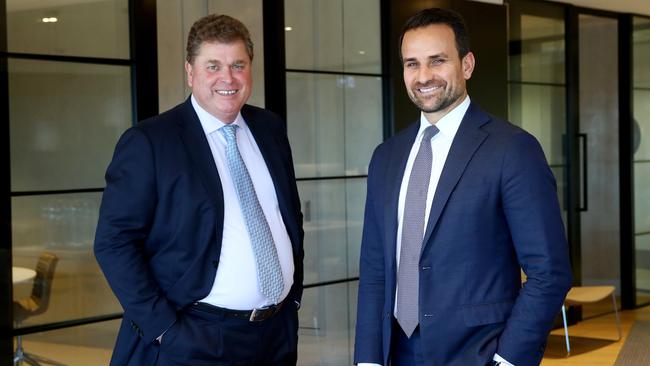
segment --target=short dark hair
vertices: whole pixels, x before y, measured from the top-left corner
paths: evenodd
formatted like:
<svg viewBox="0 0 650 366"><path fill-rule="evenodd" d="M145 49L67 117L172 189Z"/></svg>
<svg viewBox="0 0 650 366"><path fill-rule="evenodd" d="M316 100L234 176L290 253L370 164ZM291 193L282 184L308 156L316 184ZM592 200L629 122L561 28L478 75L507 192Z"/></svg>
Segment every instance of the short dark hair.
<svg viewBox="0 0 650 366"><path fill-rule="evenodd" d="M251 60L253 59L253 43L248 30L243 23L236 19L226 15L210 14L196 21L191 28L188 37L186 49L187 52L186 57L187 62L193 64L195 57L198 55L200 47L203 42L209 42L232 43L239 40L243 41L246 47L246 50Z"/></svg>
<svg viewBox="0 0 650 366"><path fill-rule="evenodd" d="M453 31L455 36L456 46L460 58L462 59L470 50L470 41L465 22L461 15L455 11L449 9L435 8L428 8L421 11L409 18L403 26L399 40L399 52L400 60L402 60L402 44L405 33L411 30L435 24L444 24L450 27Z"/></svg>

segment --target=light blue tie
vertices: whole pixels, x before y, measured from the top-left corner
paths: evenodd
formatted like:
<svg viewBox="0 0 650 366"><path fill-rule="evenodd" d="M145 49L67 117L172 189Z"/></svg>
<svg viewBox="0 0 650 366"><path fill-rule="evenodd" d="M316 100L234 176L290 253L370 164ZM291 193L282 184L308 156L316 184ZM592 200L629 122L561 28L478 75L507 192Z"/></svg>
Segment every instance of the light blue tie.
<svg viewBox="0 0 650 366"><path fill-rule="evenodd" d="M274 241L268 224L258 199L249 173L238 149L236 134L238 125L230 124L219 129L227 141L226 154L228 167L234 184L250 238L255 258L260 292L274 304L278 303L284 288L282 273Z"/></svg>

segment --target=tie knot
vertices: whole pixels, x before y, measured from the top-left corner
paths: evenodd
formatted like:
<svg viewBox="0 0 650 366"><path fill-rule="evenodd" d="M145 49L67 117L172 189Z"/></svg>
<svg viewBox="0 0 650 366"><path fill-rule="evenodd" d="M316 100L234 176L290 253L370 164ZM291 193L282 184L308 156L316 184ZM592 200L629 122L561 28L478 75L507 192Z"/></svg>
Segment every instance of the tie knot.
<svg viewBox="0 0 650 366"><path fill-rule="evenodd" d="M432 125L425 128L424 133L423 139L425 140L429 140L439 132L439 130L436 126Z"/></svg>
<svg viewBox="0 0 650 366"><path fill-rule="evenodd" d="M226 139L226 141L230 143L231 142L236 141L236 132L239 127L238 125L234 124L228 124L230 125L223 126L220 130L223 135Z"/></svg>

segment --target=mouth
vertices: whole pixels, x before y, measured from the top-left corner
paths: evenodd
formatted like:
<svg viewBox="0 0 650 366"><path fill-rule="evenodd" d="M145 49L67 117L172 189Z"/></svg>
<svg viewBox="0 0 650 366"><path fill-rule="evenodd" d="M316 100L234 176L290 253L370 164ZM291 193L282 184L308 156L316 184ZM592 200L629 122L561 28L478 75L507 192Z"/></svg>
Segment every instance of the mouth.
<svg viewBox="0 0 650 366"><path fill-rule="evenodd" d="M215 90L216 93L223 96L231 96L237 94L239 91L239 89L235 89L231 90Z"/></svg>
<svg viewBox="0 0 650 366"><path fill-rule="evenodd" d="M441 86L428 86L426 87L416 88L417 91L421 94L428 94L432 93L437 90L441 88Z"/></svg>

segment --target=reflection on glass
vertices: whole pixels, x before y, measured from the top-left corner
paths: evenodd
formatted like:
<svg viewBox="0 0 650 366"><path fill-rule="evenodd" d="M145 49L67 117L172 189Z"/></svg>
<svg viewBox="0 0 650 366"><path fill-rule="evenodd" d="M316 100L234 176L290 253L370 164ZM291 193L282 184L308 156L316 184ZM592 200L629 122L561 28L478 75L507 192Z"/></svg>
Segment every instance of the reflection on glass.
<svg viewBox="0 0 650 366"><path fill-rule="evenodd" d="M579 19L579 120L580 132L586 135L582 142L586 145L586 189L587 197L583 204L589 208L580 214L581 260L582 285L614 285L617 289L617 295L620 295L621 284L620 269L620 242L621 232L620 221L612 218L620 218L619 157L619 128L618 87L615 82L607 88L607 93L602 90L603 85L610 84L618 78L618 55L610 50L618 50L618 19L580 14ZM592 308L585 316L610 311L605 309Z"/></svg>
<svg viewBox="0 0 650 366"><path fill-rule="evenodd" d="M565 79L564 70L565 64L564 59L565 55L564 28L564 21L560 19L547 18L530 15L521 15L521 32L516 39L511 39L511 44L517 44L519 52L510 55L510 81L556 83L563 84Z"/></svg>
<svg viewBox="0 0 650 366"><path fill-rule="evenodd" d="M650 161L646 161L644 162L638 162L634 163L634 184L635 190L634 194L635 202L635 231L638 233L650 232L650 203L650 177Z"/></svg>
<svg viewBox="0 0 650 366"><path fill-rule="evenodd" d="M650 88L650 68L648 65L648 60L650 60L650 19L645 18L635 17L633 22L634 26L633 35L633 63L634 67L633 72L633 86L636 88Z"/></svg>
<svg viewBox="0 0 650 366"><path fill-rule="evenodd" d="M302 202L302 209L304 217L305 243L305 258L304 262L305 272L304 284L309 284L358 276L358 257L363 217L363 203L365 199L365 179L358 179L345 179L314 181L299 181L298 186Z"/></svg>
<svg viewBox="0 0 650 366"><path fill-rule="evenodd" d="M509 120L534 135L540 143L556 180L559 204L562 210L562 220L567 228L567 206L565 201L566 179L565 175L566 159L563 142L566 132L565 86L564 23L562 19L523 14L513 20L510 35L511 53L509 59Z"/></svg>
<svg viewBox="0 0 650 366"><path fill-rule="evenodd" d="M285 0L285 26L286 64L289 69L375 73L380 73L381 68L380 37L380 13L379 8L380 4L379 0L331 1L305 0Z"/></svg>
<svg viewBox="0 0 650 366"><path fill-rule="evenodd" d="M343 76L299 73L287 73L287 118L289 138L292 146L297 177L306 177L356 175L367 174L367 168L374 147L381 141L382 133L381 102L381 79L376 77Z"/></svg>
<svg viewBox="0 0 650 366"><path fill-rule="evenodd" d="M650 160L650 88L647 90L639 89L633 90L634 104L634 123L636 124L635 129L635 145L636 149L634 153L634 161L645 160Z"/></svg>
<svg viewBox="0 0 650 366"><path fill-rule="evenodd" d="M354 339L354 328L356 321L356 306L358 281L346 283L310 288L304 290L301 309L299 313L300 329L299 328L298 364L302 366L336 366L352 364L352 358Z"/></svg>
<svg viewBox="0 0 650 366"><path fill-rule="evenodd" d="M128 0L68 1L47 2L16 0L7 0L7 40L8 52L56 55L78 56L129 59L129 25Z"/></svg>
<svg viewBox="0 0 650 366"><path fill-rule="evenodd" d="M565 160L563 145L565 126L565 86L510 84L510 120L535 136L541 144L547 159L551 165L563 165Z"/></svg>
<svg viewBox="0 0 650 366"><path fill-rule="evenodd" d="M21 326L47 323L121 312L121 308L108 286L94 258L92 249L101 193L82 193L76 194L29 196L12 198L13 266L34 269L42 252L46 251L54 253L59 259L54 275L49 309L43 314L27 319ZM29 280L15 286L14 299L19 299L29 295L32 284Z"/></svg>
<svg viewBox="0 0 650 366"><path fill-rule="evenodd" d="M103 176L118 137L131 123L131 92L129 67L60 62L9 59L9 85L11 152L11 191L49 190L104 187Z"/></svg>
<svg viewBox="0 0 650 366"><path fill-rule="evenodd" d="M648 141L650 136L650 65L647 61L650 57L650 19L634 17L633 44L633 76L634 134L634 188L635 226L635 249L637 300L638 305L650 303L650 153L650 145Z"/></svg>
<svg viewBox="0 0 650 366"><path fill-rule="evenodd" d="M121 320L114 320L86 325L27 335L22 337L23 347L26 352L38 355L69 366L108 366Z"/></svg>
<svg viewBox="0 0 650 366"><path fill-rule="evenodd" d="M347 254L348 268L347 277L359 277L359 262L362 233L363 220L365 208L366 192L367 179L350 179L346 180L346 219L348 223L347 238L348 247Z"/></svg>
<svg viewBox="0 0 650 366"><path fill-rule="evenodd" d="M636 250L635 254L636 272L637 304L646 304L650 302L650 233L646 233L644 234L639 234L635 236L635 242Z"/></svg>

